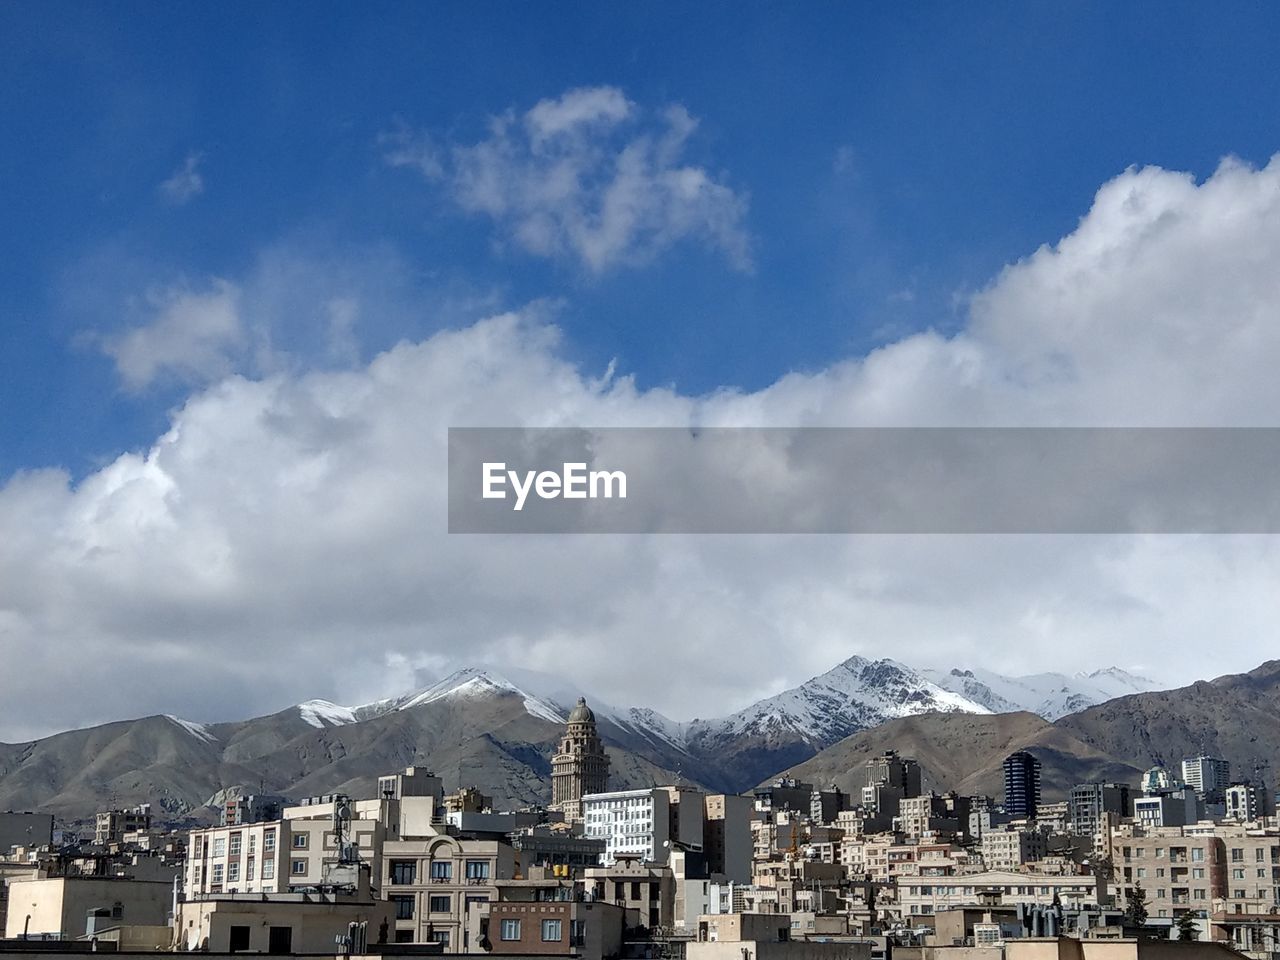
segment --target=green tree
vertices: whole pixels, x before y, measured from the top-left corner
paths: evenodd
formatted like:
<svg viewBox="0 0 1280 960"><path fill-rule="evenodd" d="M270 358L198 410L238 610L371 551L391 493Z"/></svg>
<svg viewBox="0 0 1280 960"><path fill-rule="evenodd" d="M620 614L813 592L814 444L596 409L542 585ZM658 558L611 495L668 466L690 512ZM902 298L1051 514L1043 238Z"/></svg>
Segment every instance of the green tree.
<svg viewBox="0 0 1280 960"><path fill-rule="evenodd" d="M1176 923L1176 927L1178 931L1178 939L1181 941L1192 941L1198 938L1198 928L1195 917L1191 911L1185 911L1178 916Z"/></svg>
<svg viewBox="0 0 1280 960"><path fill-rule="evenodd" d="M1140 883L1136 884L1128 898L1126 913L1126 918L1131 925L1140 927L1145 925L1148 917L1148 902L1146 894Z"/></svg>

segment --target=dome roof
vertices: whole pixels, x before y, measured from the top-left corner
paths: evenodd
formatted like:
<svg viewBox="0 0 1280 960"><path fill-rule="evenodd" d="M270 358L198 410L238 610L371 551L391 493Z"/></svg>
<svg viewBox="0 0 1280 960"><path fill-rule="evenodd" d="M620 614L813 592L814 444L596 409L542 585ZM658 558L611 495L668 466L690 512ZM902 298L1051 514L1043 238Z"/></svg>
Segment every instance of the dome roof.
<svg viewBox="0 0 1280 960"><path fill-rule="evenodd" d="M584 697L579 697L575 706L568 716L568 723L595 722L595 715L587 705Z"/></svg>

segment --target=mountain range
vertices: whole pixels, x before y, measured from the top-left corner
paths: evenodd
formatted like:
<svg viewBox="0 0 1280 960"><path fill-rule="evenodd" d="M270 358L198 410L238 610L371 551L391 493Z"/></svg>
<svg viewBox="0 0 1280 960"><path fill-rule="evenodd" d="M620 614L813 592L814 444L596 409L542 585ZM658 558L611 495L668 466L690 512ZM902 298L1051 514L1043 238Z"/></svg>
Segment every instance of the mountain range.
<svg viewBox="0 0 1280 960"><path fill-rule="evenodd" d="M1206 740L1207 723L1244 711L1251 699L1233 685L1215 681L1193 699L1202 712L1180 723L1139 720L1145 710L1168 711L1184 701L1180 691L1157 693L1152 682L1113 668L1072 676L1053 674L1014 678L977 670L922 671L891 661L852 657L818 677L724 717L677 722L647 707L617 708L587 694L612 759L612 784L617 788L684 781L719 790L743 790L786 770L827 781L849 776L860 750L904 749L928 756L931 743L963 742L945 755L957 758L985 743L998 755L956 766L939 759L926 767L936 785L993 784L988 769L1008 743L1025 741L1064 759L1046 764L1046 785L1058 785L1086 770L1135 771L1159 755L1221 743L1234 759L1247 750L1229 737ZM298 797L337 790L359 795L372 789L377 775L414 763L435 769L450 787L472 783L505 805L546 802L550 765L567 711L580 692L560 679L525 671L469 668L402 696L351 706L313 699L251 720L206 724L162 716L112 723L20 744L0 744L0 808L43 808L72 819L106 806L152 801L175 818L229 792L265 791ZM1144 725L1125 734L1110 728L1116 723Z"/></svg>

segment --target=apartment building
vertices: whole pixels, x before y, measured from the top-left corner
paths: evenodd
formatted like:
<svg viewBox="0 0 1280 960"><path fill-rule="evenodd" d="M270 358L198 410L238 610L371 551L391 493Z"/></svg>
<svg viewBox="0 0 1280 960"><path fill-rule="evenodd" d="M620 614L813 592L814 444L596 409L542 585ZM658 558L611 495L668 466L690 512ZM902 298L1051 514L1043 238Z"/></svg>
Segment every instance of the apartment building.
<svg viewBox="0 0 1280 960"><path fill-rule="evenodd" d="M482 905L477 912L478 930L476 941L486 953L496 956L573 956L588 960L601 960L619 955L622 947L625 916L624 909L612 903L573 901L502 901Z"/></svg>
<svg viewBox="0 0 1280 960"><path fill-rule="evenodd" d="M626 911L626 924L628 929L641 928L670 927L674 924L675 888L674 874L668 866L648 863L637 855L620 855L610 864L587 868L583 871L582 887L587 900L613 903Z"/></svg>
<svg viewBox="0 0 1280 960"><path fill-rule="evenodd" d="M1228 818L1243 822L1254 821L1262 817L1271 816L1274 812L1274 805L1270 800L1266 788L1248 783L1237 783L1228 787L1225 792L1225 811Z"/></svg>
<svg viewBox="0 0 1280 960"><path fill-rule="evenodd" d="M152 821L150 804L143 804L131 809L118 809L96 813L94 843L101 845L120 841L125 833L150 830Z"/></svg>
<svg viewBox="0 0 1280 960"><path fill-rule="evenodd" d="M751 825L754 812L754 803L751 797L728 794L711 794L704 798L703 848L709 873L732 880L745 881L751 876L753 843Z"/></svg>
<svg viewBox="0 0 1280 960"><path fill-rule="evenodd" d="M1214 898L1221 896L1224 889L1225 848L1221 839L1213 836L1185 837L1180 828L1161 828L1146 830L1139 828L1132 831L1132 836L1115 842L1112 853L1117 885L1127 904L1139 886L1146 896L1148 913L1152 918L1171 918L1189 909L1200 911L1210 909Z"/></svg>
<svg viewBox="0 0 1280 960"><path fill-rule="evenodd" d="M1003 904L1052 904L1056 897L1065 907L1076 908L1108 902L1106 882L1093 875L1059 875L1055 876L1009 871L986 871L966 876L913 878L898 884L898 906L904 916L930 916L941 910L976 905L979 897L998 894Z"/></svg>
<svg viewBox="0 0 1280 960"><path fill-rule="evenodd" d="M287 891L290 885L290 857L291 841L288 821L277 820L229 827L223 826L191 831L188 841L188 855L185 867L184 888L187 898L230 893L255 893L270 894Z"/></svg>
<svg viewBox="0 0 1280 960"><path fill-rule="evenodd" d="M467 918L471 907L497 900L497 882L515 878L516 852L509 844L494 840L474 840L443 835L404 839L388 840L383 844L380 883L382 894L392 905L393 927L390 940L399 943L440 943L446 953L476 952L477 946L468 941Z"/></svg>
<svg viewBox="0 0 1280 960"><path fill-rule="evenodd" d="M1073 834L1090 840L1097 846L1101 840L1100 835L1106 821L1104 814L1113 813L1123 817L1132 816L1132 799L1130 785L1107 782L1080 783L1071 789L1068 800L1068 827Z"/></svg>
<svg viewBox="0 0 1280 960"><path fill-rule="evenodd" d="M1227 760L1205 756L1194 757L1182 760L1182 780L1208 804L1223 804L1225 796L1225 791L1230 785L1230 766Z"/></svg>
<svg viewBox="0 0 1280 960"><path fill-rule="evenodd" d="M704 843L703 823L705 794L693 788L670 786L648 789L610 792L584 795L581 801L585 836L606 841L603 863L609 864L624 856L638 857L647 862L661 863L667 860L672 843L688 849L702 850Z"/></svg>
<svg viewBox="0 0 1280 960"><path fill-rule="evenodd" d="M988 870L1013 870L1024 864L1044 859L1048 851L1046 834L1038 829L1008 827L1000 829L992 829L983 833L980 846L983 863Z"/></svg>

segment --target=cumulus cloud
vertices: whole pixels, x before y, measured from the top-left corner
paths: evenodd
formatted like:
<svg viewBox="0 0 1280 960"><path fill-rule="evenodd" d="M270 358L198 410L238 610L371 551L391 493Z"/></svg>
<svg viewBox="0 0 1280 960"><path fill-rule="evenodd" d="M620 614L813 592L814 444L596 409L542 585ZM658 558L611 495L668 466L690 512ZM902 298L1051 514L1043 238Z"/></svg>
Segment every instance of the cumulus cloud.
<svg viewBox="0 0 1280 960"><path fill-rule="evenodd" d="M159 185L160 192L166 200L176 206L182 206L205 190L204 180L199 168L203 158L197 151L188 154L183 163L173 174Z"/></svg>
<svg viewBox="0 0 1280 960"><path fill-rule="evenodd" d="M465 537L445 533L446 427L464 425L1275 425L1280 416L1280 283L1273 268L1280 243L1280 160L1257 171L1230 160L1203 184L1164 169L1129 170L1103 186L1075 232L1006 269L975 299L967 328L951 338L926 331L813 373L787 375L763 390L690 396L569 363L551 317L537 309L502 314L393 348L352 369L228 378L192 395L148 452L125 455L76 485L58 470L18 474L0 489L0 649L26 669L9 711L36 730L161 709L205 720L246 715L317 695L352 702L410 686L414 669L482 662L564 672L613 703L647 703L678 717L727 711L859 653L923 665L1072 670L1118 662L1175 682L1252 666L1280 611L1280 550L1272 537ZM97 682L62 695L71 655L95 666ZM607 121L581 104L548 125Z"/></svg>
<svg viewBox="0 0 1280 960"><path fill-rule="evenodd" d="M703 167L684 161L685 151L698 123L682 105L674 104L657 111L643 110L611 86L570 90L557 99L543 99L521 115L511 111L490 120L488 137L472 144L454 143L445 148L402 125L381 138L388 164L416 169L430 180L440 182L461 210L491 219L501 240L539 257L575 260L591 272L647 261L680 242L697 241L721 252L736 269L751 269L750 237L745 226L747 199Z"/></svg>

